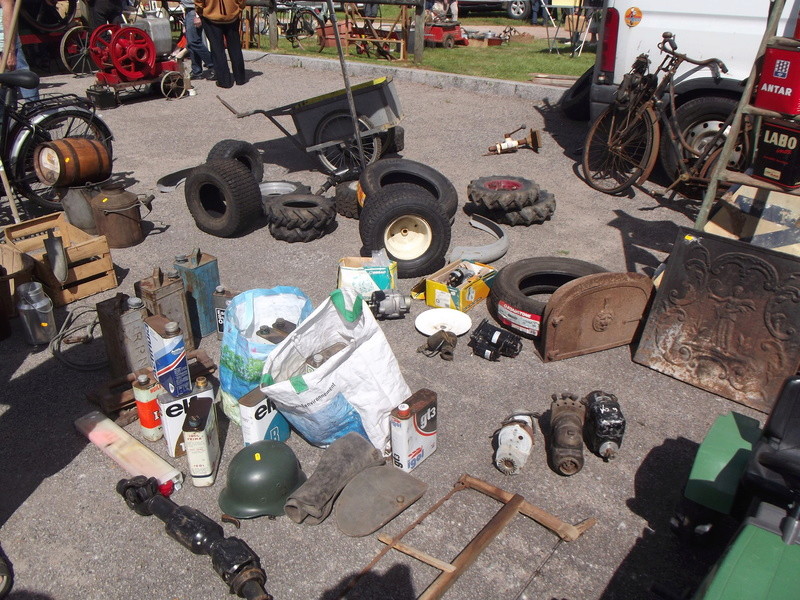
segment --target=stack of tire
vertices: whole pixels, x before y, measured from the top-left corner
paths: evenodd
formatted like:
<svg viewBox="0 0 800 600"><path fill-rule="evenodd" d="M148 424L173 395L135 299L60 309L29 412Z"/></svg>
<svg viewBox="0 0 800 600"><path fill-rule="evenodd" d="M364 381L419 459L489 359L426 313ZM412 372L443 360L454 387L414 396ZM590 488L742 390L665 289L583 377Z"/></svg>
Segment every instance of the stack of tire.
<svg viewBox="0 0 800 600"><path fill-rule="evenodd" d="M220 237L232 237L242 233L255 222L257 222L262 213L261 196L259 184L263 176L263 164L260 153L251 143L235 140L222 140L215 145L208 154L206 163L200 165L191 171L186 180L184 192L188 208L199 230Z"/></svg>
<svg viewBox="0 0 800 600"><path fill-rule="evenodd" d="M336 212L332 200L310 194L310 188L297 182L261 182L264 170L260 152L252 143L236 140L223 140L214 145L207 157L207 162L193 169L187 178L185 192L188 208L200 230L219 237L231 237L242 233L259 221L262 214L266 216L271 234L277 239L290 242L307 242L321 237L334 228Z"/></svg>
<svg viewBox="0 0 800 600"><path fill-rule="evenodd" d="M351 193L353 186L337 188L336 206L339 214L359 218L359 230L364 248L367 252L385 249L390 258L398 263L398 277L407 278L430 274L444 265L446 252L450 244L451 224L458 206L457 192L450 181L435 169L421 163L401 158L382 159L366 167L355 187L355 198Z"/></svg>
<svg viewBox="0 0 800 600"><path fill-rule="evenodd" d="M553 194L539 188L534 182L524 178L512 176L491 176L472 180L468 186L468 196L476 211L483 214L495 222L512 226L521 225L527 226L548 221L555 212L555 198Z"/></svg>

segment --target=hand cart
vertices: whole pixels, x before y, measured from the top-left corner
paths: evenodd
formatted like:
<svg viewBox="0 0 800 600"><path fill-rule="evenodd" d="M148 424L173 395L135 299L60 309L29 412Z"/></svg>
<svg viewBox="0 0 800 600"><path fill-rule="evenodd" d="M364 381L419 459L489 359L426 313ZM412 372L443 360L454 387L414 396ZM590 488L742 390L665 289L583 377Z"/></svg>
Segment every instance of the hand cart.
<svg viewBox="0 0 800 600"><path fill-rule="evenodd" d="M357 143L345 88L333 92L269 110L259 109L246 112L239 112L218 96L218 100L239 118L262 114L268 119L301 150L315 153L324 171L331 174L354 169L360 165ZM372 163L390 148L395 151L402 151L402 129L398 125L402 115L399 100L391 77L383 77L351 87L359 124L361 141L364 151L366 164ZM293 134L278 121L278 117L291 117L297 133Z"/></svg>

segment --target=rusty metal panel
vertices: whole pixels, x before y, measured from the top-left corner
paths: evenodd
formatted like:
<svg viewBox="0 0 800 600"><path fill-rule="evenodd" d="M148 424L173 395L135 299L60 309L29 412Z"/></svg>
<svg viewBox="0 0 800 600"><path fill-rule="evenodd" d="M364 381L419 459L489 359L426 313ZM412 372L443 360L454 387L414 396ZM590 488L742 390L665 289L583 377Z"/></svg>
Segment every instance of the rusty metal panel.
<svg viewBox="0 0 800 600"><path fill-rule="evenodd" d="M800 364L800 258L754 246L743 242L683 228L679 233L634 358L636 362L716 394L764 412L770 412L786 377L795 374Z"/></svg>
<svg viewBox="0 0 800 600"><path fill-rule="evenodd" d="M578 278L559 287L552 295L543 314L544 329L542 357L545 362L560 360L632 343L641 330L641 325L654 290L651 279L645 275L634 273L599 273Z"/></svg>

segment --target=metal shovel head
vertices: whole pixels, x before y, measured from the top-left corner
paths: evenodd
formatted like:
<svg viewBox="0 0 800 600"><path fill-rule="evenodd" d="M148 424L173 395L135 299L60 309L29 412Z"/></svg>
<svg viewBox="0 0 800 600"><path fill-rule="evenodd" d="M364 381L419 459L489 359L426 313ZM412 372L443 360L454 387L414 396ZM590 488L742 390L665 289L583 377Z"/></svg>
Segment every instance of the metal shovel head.
<svg viewBox="0 0 800 600"><path fill-rule="evenodd" d="M43 241L47 257L55 278L62 284L67 280L68 272L68 261L61 237L55 235L53 229L48 229L47 236Z"/></svg>
<svg viewBox="0 0 800 600"><path fill-rule="evenodd" d="M354 477L345 487L336 502L335 513L337 525L341 532L352 537L359 537L368 535L379 529L410 506L422 496L427 488L426 484L413 476L391 465L384 465L367 468Z"/></svg>

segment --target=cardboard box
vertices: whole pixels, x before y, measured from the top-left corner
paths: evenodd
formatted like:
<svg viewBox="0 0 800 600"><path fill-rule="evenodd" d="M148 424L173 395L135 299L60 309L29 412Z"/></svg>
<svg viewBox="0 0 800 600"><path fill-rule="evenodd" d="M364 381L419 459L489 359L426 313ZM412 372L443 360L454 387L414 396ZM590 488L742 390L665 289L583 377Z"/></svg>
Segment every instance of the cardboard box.
<svg viewBox="0 0 800 600"><path fill-rule="evenodd" d="M349 287L354 289L363 296L369 296L376 291L396 288L397 268L396 262L392 261L389 266L377 266L371 264L373 259L369 257L346 257L339 260L337 288Z"/></svg>
<svg viewBox="0 0 800 600"><path fill-rule="evenodd" d="M466 312L489 295L491 284L497 272L495 268L481 263L466 261L459 261L450 264L416 284L412 290L412 297L425 300L426 304L433 307L450 308ZM450 276L458 271L467 275L459 285L453 287Z"/></svg>

